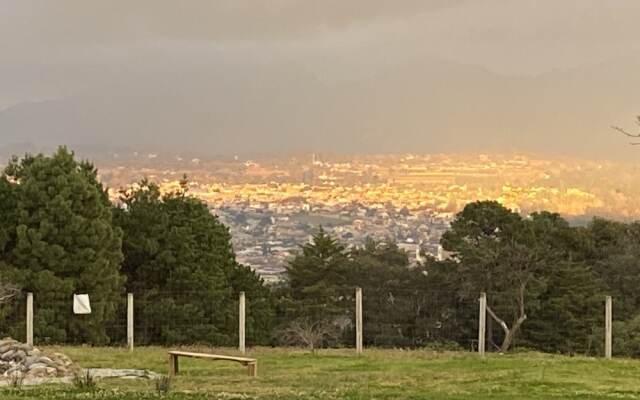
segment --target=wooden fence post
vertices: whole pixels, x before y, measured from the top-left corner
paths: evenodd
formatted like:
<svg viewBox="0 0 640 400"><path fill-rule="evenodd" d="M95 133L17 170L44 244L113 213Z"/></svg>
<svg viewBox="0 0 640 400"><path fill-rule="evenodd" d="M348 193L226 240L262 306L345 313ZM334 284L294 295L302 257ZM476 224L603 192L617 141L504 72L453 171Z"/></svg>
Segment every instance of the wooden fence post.
<svg viewBox="0 0 640 400"><path fill-rule="evenodd" d="M357 354L362 354L363 350L363 318L362 295L362 289L357 287L355 292L356 296L356 350Z"/></svg>
<svg viewBox="0 0 640 400"><path fill-rule="evenodd" d="M485 347L486 339L485 341L486 329L486 312L487 302L486 293L482 292L479 301L479 319L478 342L478 353L481 357L485 358Z"/></svg>
<svg viewBox="0 0 640 400"><path fill-rule="evenodd" d="M33 319L34 315L33 308L33 293L27 293L26 316L26 343L32 347L34 343L33 338Z"/></svg>
<svg viewBox="0 0 640 400"><path fill-rule="evenodd" d="M240 292L239 299L239 351L244 355L246 351L245 346L245 292Z"/></svg>
<svg viewBox="0 0 640 400"><path fill-rule="evenodd" d="M128 293L127 296L127 345L130 352L132 352L134 348L134 298L133 293Z"/></svg>
<svg viewBox="0 0 640 400"><path fill-rule="evenodd" d="M612 359L612 299L611 295L606 297L605 316L605 355L606 359Z"/></svg>

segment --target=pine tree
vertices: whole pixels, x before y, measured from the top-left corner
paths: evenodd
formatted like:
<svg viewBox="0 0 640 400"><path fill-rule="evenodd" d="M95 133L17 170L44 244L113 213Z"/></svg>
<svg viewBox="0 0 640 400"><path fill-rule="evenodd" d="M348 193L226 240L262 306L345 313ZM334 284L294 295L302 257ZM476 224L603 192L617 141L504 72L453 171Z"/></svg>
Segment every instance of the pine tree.
<svg viewBox="0 0 640 400"><path fill-rule="evenodd" d="M625 223L596 218L587 226L587 231L590 241L585 262L592 266L594 272L604 284L604 291L615 299L616 304L615 309L616 319L624 320L636 317L640 312L640 292L638 288L640 284L640 223L636 222L627 224Z"/></svg>
<svg viewBox="0 0 640 400"><path fill-rule="evenodd" d="M531 309L529 321L523 332L525 345L547 352L559 352L567 354L585 353L589 351L591 338L595 329L603 323L603 316L601 312L604 296L599 282L592 270L581 262L560 261L551 265L546 278L546 288L539 297L539 302Z"/></svg>
<svg viewBox="0 0 640 400"><path fill-rule="evenodd" d="M113 229L111 206L106 192L97 179L97 171L90 163L75 161L73 153L62 147L52 156L28 155L21 159L14 158L5 170L5 174L14 194L15 208L15 236L6 250L8 263L7 274L26 291L33 292L37 307L34 321L35 335L41 341L61 342L65 341L84 342L95 344L107 343L106 326L115 316L117 300L122 296L123 280L119 272L122 259L120 229ZM92 303L92 314L83 316L75 316L71 314L73 293L89 293Z"/></svg>
<svg viewBox="0 0 640 400"><path fill-rule="evenodd" d="M531 302L529 310L530 318L523 332L524 344L544 351L574 354L587 352L590 346L590 339L596 326L603 320L601 310L604 297L602 283L592 269L586 262L586 251L589 245L589 236L584 229L571 226L557 214L542 212L530 215L538 233L538 237L545 245L547 261L541 271L541 291L536 301Z"/></svg>
<svg viewBox="0 0 640 400"><path fill-rule="evenodd" d="M236 300L240 291L245 291L249 302L248 333L258 332L268 335L263 328L268 326L270 303L262 281L251 270L241 266L236 262L228 230L209 210L203 202L186 194L187 184L183 184L180 191L163 195L155 184L144 180L133 190L123 194L120 207L116 210L115 222L124 231L124 242L123 247L125 258L123 269L128 278L127 287L135 296L138 338L141 342L163 344L204 342L217 345L229 345L234 343L237 330L237 313ZM265 340L249 336L249 340Z"/></svg>
<svg viewBox="0 0 640 400"><path fill-rule="evenodd" d="M12 247L12 243L15 239L15 222L16 217L15 212L16 207L15 194L12 186L4 176L0 176L0 273L7 269L8 254L8 250Z"/></svg>
<svg viewBox="0 0 640 400"><path fill-rule="evenodd" d="M345 280L349 267L348 254L344 245L328 234L320 227L318 232L313 237L311 242L302 246L301 251L286 267L287 275L292 297L297 300L304 300L317 303L334 303L347 289Z"/></svg>

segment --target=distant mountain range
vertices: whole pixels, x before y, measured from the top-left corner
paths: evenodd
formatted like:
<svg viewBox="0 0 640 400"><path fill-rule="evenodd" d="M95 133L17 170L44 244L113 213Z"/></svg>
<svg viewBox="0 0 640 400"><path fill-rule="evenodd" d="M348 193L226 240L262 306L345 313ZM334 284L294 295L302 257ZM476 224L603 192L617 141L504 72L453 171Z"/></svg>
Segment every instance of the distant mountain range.
<svg viewBox="0 0 640 400"><path fill-rule="evenodd" d="M570 70L555 71L534 77L501 75L473 66L420 59L381 69L374 74L363 73L343 80L323 79L322 71L314 71L291 64L250 65L237 70L194 69L189 72L158 72L123 80L111 86L94 88L63 98L17 104L0 111L0 145L5 152L67 144L71 147L96 150L123 147L143 148L149 151L188 151L204 155L293 151L330 151L338 153L437 152L485 150L518 150L602 158L633 158L639 149L625 146L625 139L614 135L608 126L615 123L631 125L635 113L639 113L640 61L622 60Z"/></svg>

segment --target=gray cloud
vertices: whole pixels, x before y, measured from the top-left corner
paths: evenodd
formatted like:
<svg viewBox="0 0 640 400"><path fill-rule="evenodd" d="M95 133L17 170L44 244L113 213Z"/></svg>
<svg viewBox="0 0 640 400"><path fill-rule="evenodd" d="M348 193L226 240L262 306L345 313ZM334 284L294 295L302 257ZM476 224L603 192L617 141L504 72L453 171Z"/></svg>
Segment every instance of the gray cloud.
<svg viewBox="0 0 640 400"><path fill-rule="evenodd" d="M640 3L634 0L501 1L497 0L456 1L308 0L158 1L0 0L0 113L0 144L23 141L79 144L124 141L136 146L157 146L225 152L330 149L349 151L441 151L487 149L514 149L608 157L634 156L632 152L607 131L609 123L629 121L640 110L637 91L640 60Z"/></svg>

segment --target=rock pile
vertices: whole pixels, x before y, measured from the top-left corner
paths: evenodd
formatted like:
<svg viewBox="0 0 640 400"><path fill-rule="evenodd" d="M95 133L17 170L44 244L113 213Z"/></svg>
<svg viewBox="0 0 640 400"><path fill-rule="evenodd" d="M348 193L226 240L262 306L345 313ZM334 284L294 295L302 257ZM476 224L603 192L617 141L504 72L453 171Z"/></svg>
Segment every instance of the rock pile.
<svg viewBox="0 0 640 400"><path fill-rule="evenodd" d="M38 349L9 338L0 340L0 380L6 379L19 378L27 380L37 378L49 378L73 376L76 368L71 360L66 355L58 353L45 354Z"/></svg>

